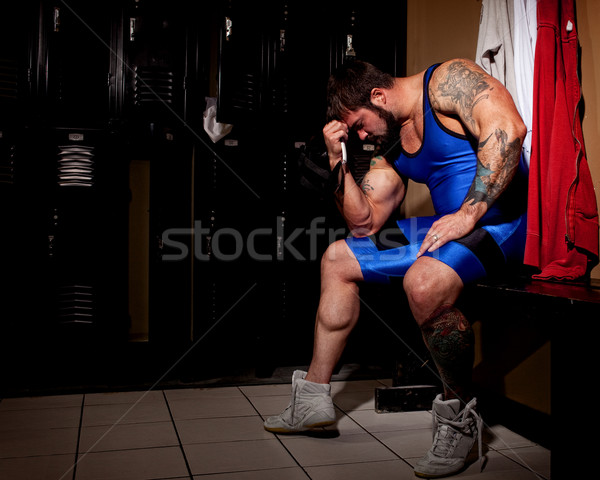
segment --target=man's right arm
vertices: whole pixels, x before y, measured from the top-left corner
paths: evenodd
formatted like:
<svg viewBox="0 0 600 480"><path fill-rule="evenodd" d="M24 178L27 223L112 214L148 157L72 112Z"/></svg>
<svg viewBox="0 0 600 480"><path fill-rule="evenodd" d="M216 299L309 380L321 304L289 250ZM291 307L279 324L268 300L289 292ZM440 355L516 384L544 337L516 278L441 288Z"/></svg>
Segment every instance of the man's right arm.
<svg viewBox="0 0 600 480"><path fill-rule="evenodd" d="M339 173L339 179L343 186L335 193L337 205L347 224L354 236L366 236L377 232L384 224L392 213L401 204L405 194L405 185L403 180L388 162L382 157L374 157L371 161L370 169L363 179L360 186L356 184L347 164L341 166ZM344 122L332 121L324 127L323 132L328 151L331 170L335 172L335 167L341 160L341 141L346 141L348 129Z"/></svg>

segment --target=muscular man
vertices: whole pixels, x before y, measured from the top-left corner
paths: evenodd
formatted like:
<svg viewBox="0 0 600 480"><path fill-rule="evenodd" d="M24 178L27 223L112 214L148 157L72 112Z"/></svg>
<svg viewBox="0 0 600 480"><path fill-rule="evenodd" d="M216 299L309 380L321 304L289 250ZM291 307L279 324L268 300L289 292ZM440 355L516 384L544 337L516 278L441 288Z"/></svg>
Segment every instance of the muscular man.
<svg viewBox="0 0 600 480"><path fill-rule="evenodd" d="M321 271L321 294L316 320L313 357L308 372L295 371L292 380L292 402L282 414L265 420L265 429L274 432L298 432L335 422L329 382L349 336L359 317L359 282L388 282L391 276L403 277L403 285L412 312L443 381L444 392L433 401L434 445L416 465L415 474L429 478L450 475L464 468L465 458L480 435L481 419L475 409L477 400L471 396L470 383L474 352L474 338L470 323L454 305L464 285L522 260L525 234L525 173L521 157L521 146L526 130L511 97L503 85L466 59L452 59L411 77L395 78L366 63L355 61L343 65L328 81L328 114L331 121L322 129L333 174L340 180L335 199L353 235L330 245L323 257ZM428 185L437 215L397 221L403 244L389 242L390 232L380 229L405 197L407 177ZM342 163L342 146L352 129L362 139L375 140L380 148L360 186L355 183L347 165Z"/></svg>

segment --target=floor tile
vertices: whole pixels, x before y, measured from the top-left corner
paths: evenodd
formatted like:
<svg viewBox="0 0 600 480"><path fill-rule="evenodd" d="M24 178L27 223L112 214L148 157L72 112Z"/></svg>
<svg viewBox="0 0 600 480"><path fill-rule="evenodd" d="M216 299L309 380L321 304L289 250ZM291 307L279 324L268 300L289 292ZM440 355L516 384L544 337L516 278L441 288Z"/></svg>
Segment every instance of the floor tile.
<svg viewBox="0 0 600 480"><path fill-rule="evenodd" d="M51 429L31 429L25 430L21 429L0 431L0 458L19 457L51 455L66 454L75 454L77 451L78 428L55 428Z"/></svg>
<svg viewBox="0 0 600 480"><path fill-rule="evenodd" d="M534 471L547 478L550 478L551 455L550 451L540 446L532 446L530 447L514 448L498 452L513 460L526 468Z"/></svg>
<svg viewBox="0 0 600 480"><path fill-rule="evenodd" d="M265 417L279 414L290 404L291 394L286 395L270 396L260 396L248 397L251 403L261 416Z"/></svg>
<svg viewBox="0 0 600 480"><path fill-rule="evenodd" d="M257 415L248 417L212 418L184 420L177 420L176 425L182 444L237 441L244 440L251 440L272 439L274 435L264 430L262 418Z"/></svg>
<svg viewBox="0 0 600 480"><path fill-rule="evenodd" d="M306 467L306 470L312 480L363 480L367 479L388 480L415 480L413 468L405 462L401 460L390 460L388 461L358 463L312 467Z"/></svg>
<svg viewBox="0 0 600 480"><path fill-rule="evenodd" d="M361 433L365 433L365 430L354 420L349 416L337 409L338 408L335 409L336 417L336 422L333 426L324 427L324 431L336 431L341 435L345 435Z"/></svg>
<svg viewBox="0 0 600 480"><path fill-rule="evenodd" d="M413 466L431 446L431 412L421 411L377 414L374 410L374 391L388 380L347 381L343 377L331 383L337 421L335 425L298 435L271 434L263 429L264 417L281 413L290 401L291 383L208 388L177 388L164 390L117 392L3 399L0 403L0 479L72 480L78 435L80 456L75 471L77 480L189 480L190 470L195 480L305 480L414 479ZM485 468L481 473L475 446L471 453L468 467L454 478L476 478L480 480L537 480L550 478L551 452L501 425L491 425L483 429ZM178 442L183 444L185 457Z"/></svg>
<svg viewBox="0 0 600 480"><path fill-rule="evenodd" d="M187 399L211 399L243 398L244 396L238 387L215 387L213 388L189 388L164 390L167 401Z"/></svg>
<svg viewBox="0 0 600 480"><path fill-rule="evenodd" d="M172 422L159 422L155 423L144 423L109 425L86 427L82 427L80 440L79 453L104 451L147 448L156 447L175 446L179 445L176 433L174 428Z"/></svg>
<svg viewBox="0 0 600 480"><path fill-rule="evenodd" d="M431 446L432 440L432 435L431 428L427 429L419 429L399 430L388 432L376 432L372 434L391 449L399 456L403 458L414 457L420 457L424 455Z"/></svg>
<svg viewBox="0 0 600 480"><path fill-rule="evenodd" d="M487 444L492 448L496 450L500 450L512 448L517 448L536 445L529 440L501 425L494 425L486 428L486 436L485 436Z"/></svg>
<svg viewBox="0 0 600 480"><path fill-rule="evenodd" d="M348 415L365 429L371 432L381 432L399 430L422 429L431 428L432 422L432 417L430 412L426 411L401 412L383 413L378 413L373 410L356 410L348 412Z"/></svg>
<svg viewBox="0 0 600 480"><path fill-rule="evenodd" d="M37 429L78 427L81 415L81 407L62 407L58 408L51 408L20 410L5 410L0 412L0 431L7 430L24 429L22 430Z"/></svg>
<svg viewBox="0 0 600 480"><path fill-rule="evenodd" d="M268 440L261 440L215 443L183 445L193 475L215 473L271 469L298 466L276 438Z"/></svg>
<svg viewBox="0 0 600 480"><path fill-rule="evenodd" d="M74 463L74 455L71 454L67 455L61 455L41 456L21 458L0 459L0 478L14 480L71 480L72 476L72 467Z"/></svg>
<svg viewBox="0 0 600 480"><path fill-rule="evenodd" d="M78 394L74 395L59 395L49 396L29 397L7 398L0 400L0 412L6 410L14 410L37 409L64 407L78 407L82 406L83 394Z"/></svg>
<svg viewBox="0 0 600 480"><path fill-rule="evenodd" d="M239 387L244 394L249 397L277 396L286 396L290 397L291 393L291 383L285 383L287 384L264 385L247 386L243 386Z"/></svg>
<svg viewBox="0 0 600 480"><path fill-rule="evenodd" d="M355 410L374 410L374 390L359 390L348 392L342 391L332 396L334 404L344 411L347 412Z"/></svg>
<svg viewBox="0 0 600 480"><path fill-rule="evenodd" d="M312 466L373 461L398 459L391 451L375 439L371 435L365 434L342 435L326 439L303 436L304 437L278 436L285 446L301 466Z"/></svg>
<svg viewBox="0 0 600 480"><path fill-rule="evenodd" d="M250 416L258 414L251 404L245 397L228 397L224 398L199 396L201 397L194 398L169 399L169 405L174 419L179 420L183 419L206 418L244 416Z"/></svg>
<svg viewBox="0 0 600 480"><path fill-rule="evenodd" d="M152 402L164 402L163 392L161 391L147 390L149 391L112 392L88 394L85 395L85 406L94 405L117 404L134 404Z"/></svg>
<svg viewBox="0 0 600 480"><path fill-rule="evenodd" d="M150 402L142 402L135 404L130 404L126 403L122 404L91 405L84 408L82 423L84 427L91 426L114 425L149 422L161 422L170 421L171 419L166 403Z"/></svg>
<svg viewBox="0 0 600 480"><path fill-rule="evenodd" d="M145 480L178 477L186 477L188 472L180 447L166 447L164 448L155 448L92 453L81 455L77 465L76 480Z"/></svg>
<svg viewBox="0 0 600 480"><path fill-rule="evenodd" d="M193 476L194 480L308 480L309 478L303 470L297 466L293 468L274 469L240 472L231 472L219 474L197 476Z"/></svg>

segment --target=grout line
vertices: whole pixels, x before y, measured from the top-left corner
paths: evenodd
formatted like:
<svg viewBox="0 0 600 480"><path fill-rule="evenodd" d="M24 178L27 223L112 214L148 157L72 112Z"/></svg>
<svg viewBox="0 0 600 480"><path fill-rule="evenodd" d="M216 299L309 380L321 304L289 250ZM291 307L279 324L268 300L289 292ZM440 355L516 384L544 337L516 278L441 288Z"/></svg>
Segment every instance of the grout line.
<svg viewBox="0 0 600 480"><path fill-rule="evenodd" d="M526 446L524 447L509 447L508 449L498 450L492 450L526 470L532 473L537 479L542 480L547 480L547 478L534 470L525 462L521 463L522 459L515 451L521 448L531 448ZM509 451L514 454L516 458L508 456L502 452Z"/></svg>
<svg viewBox="0 0 600 480"><path fill-rule="evenodd" d="M414 468L406 459L401 456L382 441L366 428L349 415L347 412L338 405L334 403L335 407L339 409L342 413L358 426L365 432L388 450L399 459L406 463L410 468Z"/></svg>
<svg viewBox="0 0 600 480"><path fill-rule="evenodd" d="M81 437L82 430L83 416L85 404L85 394L83 394L82 397L78 429L75 455L73 465L58 479L61 480L72 470L73 474L72 476L72 480L75 480L76 476L77 466L78 462L79 452Z"/></svg>
<svg viewBox="0 0 600 480"><path fill-rule="evenodd" d="M181 440L174 418L167 398L166 394L164 390L162 390L163 397L165 401L173 427L175 431L178 442L178 444L183 456L190 480L193 480L193 475L184 449Z"/></svg>
<svg viewBox="0 0 600 480"><path fill-rule="evenodd" d="M304 466L300 464L296 458L285 445L282 441L279 435L273 434L274 437L290 456L307 477L308 479L312 479L306 470ZM256 412L258 416L262 419L263 417L254 405L252 401L248 397L238 385L238 389L246 399L252 406L252 407ZM264 396L258 398L264 398ZM276 394L272 396L277 396ZM291 384L290 387L291 389Z"/></svg>

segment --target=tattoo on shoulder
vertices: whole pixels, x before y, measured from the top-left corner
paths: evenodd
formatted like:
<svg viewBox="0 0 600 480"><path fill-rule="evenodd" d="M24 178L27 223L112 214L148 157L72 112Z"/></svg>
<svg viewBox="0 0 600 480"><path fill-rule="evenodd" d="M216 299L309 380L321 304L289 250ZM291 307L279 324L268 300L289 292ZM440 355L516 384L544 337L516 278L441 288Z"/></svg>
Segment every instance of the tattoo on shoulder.
<svg viewBox="0 0 600 480"><path fill-rule="evenodd" d="M481 95L484 91L494 89L489 84L483 74L472 70L466 62L458 60L451 63L447 68L446 77L439 82L437 88L437 94L443 97L447 97L460 108L463 118L473 126L474 122L472 116L473 108L481 101L488 98L489 94Z"/></svg>
<svg viewBox="0 0 600 480"><path fill-rule="evenodd" d="M374 166L381 161L385 161L384 157L380 155L376 155L372 157L370 161L370 166Z"/></svg>

